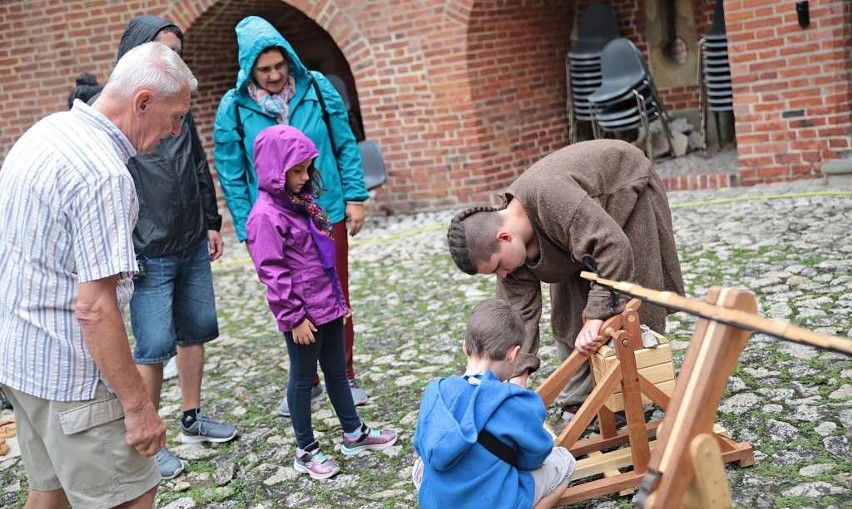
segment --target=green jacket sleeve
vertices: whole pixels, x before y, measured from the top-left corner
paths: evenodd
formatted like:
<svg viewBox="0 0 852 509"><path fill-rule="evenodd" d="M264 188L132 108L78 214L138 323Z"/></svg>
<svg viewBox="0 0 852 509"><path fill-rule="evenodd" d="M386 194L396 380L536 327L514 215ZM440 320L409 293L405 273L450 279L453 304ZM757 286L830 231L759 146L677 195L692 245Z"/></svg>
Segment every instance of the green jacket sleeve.
<svg viewBox="0 0 852 509"><path fill-rule="evenodd" d="M362 202L369 198L369 193L365 186L361 154L349 123L349 119L342 99L331 83L320 73L313 72L313 75L319 86L328 111L331 130L334 140L336 151L335 155L342 180L343 196L344 201Z"/></svg>

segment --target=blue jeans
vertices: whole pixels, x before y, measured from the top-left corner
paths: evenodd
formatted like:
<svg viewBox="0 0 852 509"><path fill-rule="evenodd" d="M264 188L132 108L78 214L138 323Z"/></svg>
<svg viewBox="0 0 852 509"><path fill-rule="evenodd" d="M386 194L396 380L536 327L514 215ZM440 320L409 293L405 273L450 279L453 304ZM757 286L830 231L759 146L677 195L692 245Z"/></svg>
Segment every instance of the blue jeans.
<svg viewBox="0 0 852 509"><path fill-rule="evenodd" d="M344 334L343 319L339 318L331 322L318 326L314 334L316 341L308 345L300 345L295 343L291 332L284 332L290 361L290 371L287 398L298 447L304 449L315 441L311 420L311 398L310 393L317 370L318 360L324 374L327 392L344 432L354 432L361 424L352 397L346 371L346 359L344 349Z"/></svg>
<svg viewBox="0 0 852 509"><path fill-rule="evenodd" d="M194 245L174 255L152 258L144 260L145 274L135 281L134 293L130 303L132 329L136 342L134 349L134 359L137 364L162 364L175 355L177 346L202 344L216 338L219 334L207 238Z"/></svg>

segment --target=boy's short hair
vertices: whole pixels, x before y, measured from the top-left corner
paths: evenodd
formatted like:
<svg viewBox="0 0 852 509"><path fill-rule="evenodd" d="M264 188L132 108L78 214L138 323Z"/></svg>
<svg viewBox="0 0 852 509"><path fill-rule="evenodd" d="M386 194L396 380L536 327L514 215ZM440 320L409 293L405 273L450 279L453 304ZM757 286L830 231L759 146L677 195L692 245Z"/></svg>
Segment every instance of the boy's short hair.
<svg viewBox="0 0 852 509"><path fill-rule="evenodd" d="M522 345L524 337L524 321L520 313L504 300L496 298L490 298L479 303L472 311L467 324L464 342L467 355L499 361L504 360L508 351L516 346Z"/></svg>

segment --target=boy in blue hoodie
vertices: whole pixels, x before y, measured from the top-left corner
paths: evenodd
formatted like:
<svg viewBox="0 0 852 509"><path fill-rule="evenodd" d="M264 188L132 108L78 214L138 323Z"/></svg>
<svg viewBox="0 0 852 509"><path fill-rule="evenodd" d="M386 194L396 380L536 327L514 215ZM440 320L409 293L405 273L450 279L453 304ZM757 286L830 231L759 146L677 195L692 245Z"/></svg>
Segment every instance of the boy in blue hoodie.
<svg viewBox="0 0 852 509"><path fill-rule="evenodd" d="M547 411L540 397L533 391L505 382L512 375L524 337L524 320L506 301L491 298L475 306L468 321L463 349L469 360L464 376L453 375L431 381L423 394L414 442L419 458L415 464L414 478L419 490L419 504L424 509L451 507L458 509L487 507L491 509L530 508L540 503L549 507L560 495L575 466L575 460L566 449L553 446L553 439L543 426Z"/></svg>

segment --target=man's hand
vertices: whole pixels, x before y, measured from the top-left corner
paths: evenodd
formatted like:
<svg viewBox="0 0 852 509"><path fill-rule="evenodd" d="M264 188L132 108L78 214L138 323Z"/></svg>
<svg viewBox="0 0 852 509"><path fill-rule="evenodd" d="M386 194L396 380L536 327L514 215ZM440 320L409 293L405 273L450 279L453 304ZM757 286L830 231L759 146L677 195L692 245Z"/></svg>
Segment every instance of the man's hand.
<svg viewBox="0 0 852 509"><path fill-rule="evenodd" d="M526 388L529 375L528 371L522 374L517 376L510 379L509 381L523 388Z"/></svg>
<svg viewBox="0 0 852 509"><path fill-rule="evenodd" d="M595 319L589 319L585 321L575 341L575 348L585 355L588 356L596 352L604 342L604 338L599 335L603 320Z"/></svg>
<svg viewBox="0 0 852 509"><path fill-rule="evenodd" d="M129 410L125 409L126 442L141 454L147 457L152 457L164 447L166 438L166 425L160 417L150 400L145 400L142 406Z"/></svg>
<svg viewBox="0 0 852 509"><path fill-rule="evenodd" d="M351 309L349 309L345 315L343 317L343 324L346 324L351 318L353 314Z"/></svg>
<svg viewBox="0 0 852 509"><path fill-rule="evenodd" d="M315 342L315 338L313 333L317 330L315 326L306 318L305 318L302 323L297 326L292 332L294 341L296 344L305 345L311 344Z"/></svg>
<svg viewBox="0 0 852 509"><path fill-rule="evenodd" d="M346 203L345 212L348 222L348 228L350 236L356 236L363 227L365 215L363 203L357 202Z"/></svg>
<svg viewBox="0 0 852 509"><path fill-rule="evenodd" d="M224 245L219 231L213 230L208 230L207 233L210 260L215 261L221 257L223 253L223 249Z"/></svg>

